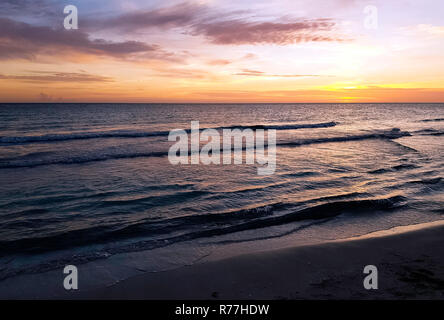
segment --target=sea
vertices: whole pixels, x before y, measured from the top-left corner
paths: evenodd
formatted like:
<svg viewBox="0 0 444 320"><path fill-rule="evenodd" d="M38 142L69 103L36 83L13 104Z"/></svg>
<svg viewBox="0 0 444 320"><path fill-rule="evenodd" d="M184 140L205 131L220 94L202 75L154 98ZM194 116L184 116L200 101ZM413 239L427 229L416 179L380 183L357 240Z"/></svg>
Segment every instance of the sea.
<svg viewBox="0 0 444 320"><path fill-rule="evenodd" d="M64 265L78 266L82 287L89 288L111 284L140 273L155 272L235 255L345 239L392 228L444 219L444 104L121 104L4 104L0 105L0 297L23 296L24 291L37 293L50 283L52 288L61 287ZM168 137L171 130L180 129L189 132L192 121L199 121L201 129L247 128L276 129L276 169L271 175L258 175L258 164L172 164L167 154L173 143Z"/></svg>

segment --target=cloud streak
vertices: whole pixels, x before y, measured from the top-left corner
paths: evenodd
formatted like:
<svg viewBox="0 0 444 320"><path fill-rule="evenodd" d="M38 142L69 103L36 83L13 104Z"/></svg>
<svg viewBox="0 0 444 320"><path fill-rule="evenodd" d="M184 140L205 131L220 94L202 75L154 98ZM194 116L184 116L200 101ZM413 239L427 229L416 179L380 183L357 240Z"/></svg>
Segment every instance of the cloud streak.
<svg viewBox="0 0 444 320"><path fill-rule="evenodd" d="M14 21L6 18L0 18L0 59L10 59L15 58L28 59L35 59L37 55L44 54L53 56L77 53L89 55L141 59L173 59L174 55L163 50L159 46L148 44L138 41L127 41L117 42L100 39L91 39L87 33L78 30L72 31L61 29L56 29L45 26L33 26L27 23Z"/></svg>
<svg viewBox="0 0 444 320"><path fill-rule="evenodd" d="M245 15L246 12L219 12L202 5L183 3L175 6L152 10L147 10L139 12L132 12L101 20L87 21L86 26L91 30L117 30L123 33L128 33L151 29L169 29L180 28L183 33L194 36L202 36L212 43L220 45L248 45L267 44L286 45L303 42L320 42L343 41L343 37L335 34L337 24L334 20L322 18L316 19L276 19L272 21L259 21L244 17L239 17L239 13Z"/></svg>
<svg viewBox="0 0 444 320"><path fill-rule="evenodd" d="M51 72L35 71L30 74L24 75L6 75L0 74L0 80L15 80L23 82L33 83L37 83L44 82L42 83L53 82L74 82L78 83L85 82L111 82L114 80L111 78L97 75L93 75L86 73L62 72Z"/></svg>
<svg viewBox="0 0 444 320"><path fill-rule="evenodd" d="M192 35L201 35L205 37L213 43L223 45L245 45L268 44L286 45L303 42L320 42L343 41L341 37L331 34L335 27L336 23L328 19L303 20L294 22L253 22L238 19L236 20L223 21L212 23L201 23L193 26L192 31Z"/></svg>
<svg viewBox="0 0 444 320"><path fill-rule="evenodd" d="M95 30L101 30L105 29L112 30L118 30L122 32L127 33L153 28L166 29L189 26L196 22L199 16L204 15L207 9L204 6L186 3L182 3L174 6L150 10L135 11L112 17L100 20L94 19L95 20L89 19L85 21L85 25L88 29Z"/></svg>
<svg viewBox="0 0 444 320"><path fill-rule="evenodd" d="M309 74L268 74L264 72L260 71L253 70L247 69L243 69L242 71L234 74L235 75L241 76L258 77L273 77L290 78L311 77L321 77L321 75Z"/></svg>

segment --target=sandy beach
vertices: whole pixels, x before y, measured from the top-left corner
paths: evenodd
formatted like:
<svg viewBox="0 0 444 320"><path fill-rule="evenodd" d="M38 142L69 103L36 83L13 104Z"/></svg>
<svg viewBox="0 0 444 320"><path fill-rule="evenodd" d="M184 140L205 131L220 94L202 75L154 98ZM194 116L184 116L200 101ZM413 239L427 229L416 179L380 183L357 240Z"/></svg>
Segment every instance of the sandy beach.
<svg viewBox="0 0 444 320"><path fill-rule="evenodd" d="M69 294L69 298L88 299L279 299L444 299L444 256L440 254L444 240L444 227L441 222L397 229L356 239L352 239L311 246L305 246L240 256L218 261L206 262L159 273L149 273L128 279L109 287L98 290ZM378 269L378 290L366 290L363 286L363 270L365 265L375 265Z"/></svg>

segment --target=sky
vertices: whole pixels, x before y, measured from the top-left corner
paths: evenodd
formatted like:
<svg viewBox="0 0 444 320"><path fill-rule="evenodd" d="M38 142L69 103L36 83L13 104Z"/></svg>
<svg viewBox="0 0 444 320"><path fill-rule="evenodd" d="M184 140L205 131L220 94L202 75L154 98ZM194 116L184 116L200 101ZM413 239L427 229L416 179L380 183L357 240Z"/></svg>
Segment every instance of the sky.
<svg viewBox="0 0 444 320"><path fill-rule="evenodd" d="M444 19L444 0L373 0L276 0L202 0L198 1L148 0L64 0L1 0L0 5L0 102L126 102L203 103L310 102L314 103L351 102L444 102ZM78 29L64 29L64 8L67 4L78 7Z"/></svg>

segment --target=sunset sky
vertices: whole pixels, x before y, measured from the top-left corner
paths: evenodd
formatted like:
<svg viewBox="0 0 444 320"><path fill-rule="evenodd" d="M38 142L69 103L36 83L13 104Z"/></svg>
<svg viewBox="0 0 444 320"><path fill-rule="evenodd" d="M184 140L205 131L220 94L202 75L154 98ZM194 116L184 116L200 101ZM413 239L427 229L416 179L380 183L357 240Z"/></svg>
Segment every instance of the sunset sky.
<svg viewBox="0 0 444 320"><path fill-rule="evenodd" d="M300 102L444 102L444 0L378 0L374 1L354 0L282 0L278 1L262 0L246 1L230 0L175 1L121 0L78 1L28 0L1 0L0 5L0 102ZM77 6L79 11L79 30L65 30L63 8L70 4ZM367 15L364 10L369 4L378 8L378 27L373 29L366 28L364 23Z"/></svg>

